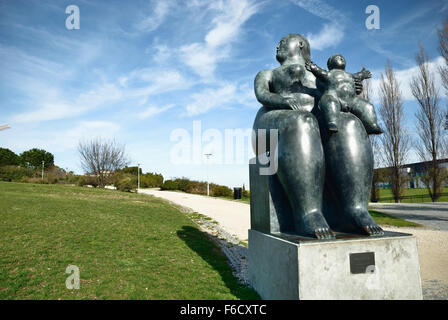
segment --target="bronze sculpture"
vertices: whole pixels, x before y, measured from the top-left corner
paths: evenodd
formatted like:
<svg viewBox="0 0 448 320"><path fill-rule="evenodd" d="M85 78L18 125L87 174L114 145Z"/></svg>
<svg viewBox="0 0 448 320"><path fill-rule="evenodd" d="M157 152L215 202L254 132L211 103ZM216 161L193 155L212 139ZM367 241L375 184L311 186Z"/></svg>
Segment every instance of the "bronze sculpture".
<svg viewBox="0 0 448 320"><path fill-rule="evenodd" d="M319 108L325 120L328 131L333 132L338 132L338 116L341 111L350 112L357 116L363 124L368 134L380 134L384 131L379 127L374 107L370 102L356 95L355 80L360 81L371 77L371 73L364 68L359 72L352 75L345 71L346 61L342 55L336 54L328 59L327 65L329 69L328 72L309 61L305 62L306 69L314 74L318 80L322 81L325 90L319 102Z"/></svg>
<svg viewBox="0 0 448 320"><path fill-rule="evenodd" d="M316 77L304 67L310 59L310 47L306 38L298 34L289 34L281 40L277 48L277 59L281 66L273 70L264 70L258 73L255 80L255 93L258 101L263 105L257 114L254 124L255 133L260 129L278 129L278 139L273 147L267 152L274 153L278 160L277 176L291 206L294 234L321 239L335 239L335 232L365 234L372 236L382 235L383 231L373 220L367 210L373 166L373 156L367 133L361 121L351 113L341 112L338 116L338 131L333 133L320 129L326 126L324 114L319 111L318 104L323 92L323 87L316 85ZM359 79L354 79L355 90L358 95L362 87ZM255 142L254 148L257 156L261 156L265 151L258 148Z"/></svg>

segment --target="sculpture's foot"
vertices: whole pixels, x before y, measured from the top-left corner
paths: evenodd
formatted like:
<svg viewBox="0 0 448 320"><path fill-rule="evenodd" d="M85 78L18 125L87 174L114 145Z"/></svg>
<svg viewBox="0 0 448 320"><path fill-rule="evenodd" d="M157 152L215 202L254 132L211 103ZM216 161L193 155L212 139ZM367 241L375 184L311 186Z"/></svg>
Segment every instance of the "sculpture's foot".
<svg viewBox="0 0 448 320"><path fill-rule="evenodd" d="M351 219L354 223L355 228L359 230L360 233L369 235L370 236L380 236L385 234L382 228L378 226L369 213L368 210L362 209L354 209L347 212Z"/></svg>
<svg viewBox="0 0 448 320"><path fill-rule="evenodd" d="M310 236L314 237L318 239L334 239L336 234L331 230L321 212L315 212L309 213L301 217L302 219L301 223L303 232L300 232Z"/></svg>
<svg viewBox="0 0 448 320"><path fill-rule="evenodd" d="M335 239L335 233L329 228L322 228L314 230L314 236L318 239Z"/></svg>
<svg viewBox="0 0 448 320"><path fill-rule="evenodd" d="M334 122L330 122L327 124L328 132L330 133L334 133L338 132L338 128L336 124Z"/></svg>
<svg viewBox="0 0 448 320"><path fill-rule="evenodd" d="M373 225L371 225L363 226L363 229L366 234L370 236L379 236L384 235L384 232L382 228L375 224Z"/></svg>

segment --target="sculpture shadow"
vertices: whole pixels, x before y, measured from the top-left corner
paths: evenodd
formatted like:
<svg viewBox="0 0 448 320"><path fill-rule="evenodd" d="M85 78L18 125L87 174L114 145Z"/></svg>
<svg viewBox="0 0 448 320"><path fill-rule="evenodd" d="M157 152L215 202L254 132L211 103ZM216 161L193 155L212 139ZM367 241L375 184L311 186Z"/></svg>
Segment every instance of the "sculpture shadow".
<svg viewBox="0 0 448 320"><path fill-rule="evenodd" d="M243 300L253 300L260 299L259 295L250 287L240 283L237 278L233 275L231 266L229 264L226 255L221 250L214 240L216 239L215 237L199 230L198 228L190 226L183 226L182 229L176 232L179 238L186 243L186 245L194 251L216 271L220 274L221 278L225 284L236 297Z"/></svg>

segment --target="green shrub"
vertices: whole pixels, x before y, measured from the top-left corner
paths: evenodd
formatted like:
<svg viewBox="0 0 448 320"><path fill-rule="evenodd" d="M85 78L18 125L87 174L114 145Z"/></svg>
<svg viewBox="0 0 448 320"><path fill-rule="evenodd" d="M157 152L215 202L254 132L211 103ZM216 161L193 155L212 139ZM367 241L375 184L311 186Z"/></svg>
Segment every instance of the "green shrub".
<svg viewBox="0 0 448 320"><path fill-rule="evenodd" d="M161 187L161 186L163 183L163 176L160 174L151 173L147 173L145 174L140 176L140 187L142 188L146 188Z"/></svg>
<svg viewBox="0 0 448 320"><path fill-rule="evenodd" d="M83 175L85 176L82 176L78 179L77 184L79 186L85 186L89 185L95 187L95 188L98 187L98 178L94 176L87 175Z"/></svg>
<svg viewBox="0 0 448 320"><path fill-rule="evenodd" d="M44 179L42 179L42 172L40 168L34 169L30 167L29 168L21 166L0 166L0 181L8 181L28 183L44 183L48 184L65 183L68 178L64 170L56 166L52 166L44 171Z"/></svg>
<svg viewBox="0 0 448 320"><path fill-rule="evenodd" d="M43 181L41 177L23 177L21 181L22 182L26 183L39 184L48 184L48 181L44 179Z"/></svg>
<svg viewBox="0 0 448 320"><path fill-rule="evenodd" d="M207 192L207 183L202 181L198 181L190 180L187 178L177 178L173 180L167 180L160 186L161 190L175 190L182 191L187 193L200 194L205 195ZM230 197L233 196L233 190L225 186L213 184L210 184L209 189L210 187L210 194L217 197L220 196Z"/></svg>
<svg viewBox="0 0 448 320"><path fill-rule="evenodd" d="M80 175L76 175L71 172L67 175L67 180L65 181L69 184L78 184L78 181L84 176Z"/></svg>
<svg viewBox="0 0 448 320"><path fill-rule="evenodd" d="M250 194L248 190L246 190L245 186L243 183L242 192L242 198L246 198L250 197Z"/></svg>
<svg viewBox="0 0 448 320"><path fill-rule="evenodd" d="M192 181L191 182L189 185L188 191L187 192L195 194L200 194L205 195L207 192L207 184L206 182Z"/></svg>
<svg viewBox="0 0 448 320"><path fill-rule="evenodd" d="M166 180L161 186L161 190L180 190L178 185L175 181L171 180Z"/></svg>
<svg viewBox="0 0 448 320"><path fill-rule="evenodd" d="M125 167L117 170L116 173L119 173L133 175L137 176L138 172L138 167L136 166L129 167L127 166ZM142 168L139 168L140 174L141 176L142 174Z"/></svg>
<svg viewBox="0 0 448 320"><path fill-rule="evenodd" d="M226 197L233 196L233 191L229 188L227 186L215 185L214 186L210 191L212 196L217 197L221 196Z"/></svg>
<svg viewBox="0 0 448 320"><path fill-rule="evenodd" d="M136 189L136 181L134 181L134 179L128 176L127 176L116 182L115 186L119 191L128 192L135 191Z"/></svg>
<svg viewBox="0 0 448 320"><path fill-rule="evenodd" d="M122 173L124 172L120 170L120 171L115 172L112 178L113 184L116 188L117 190L127 192L135 191L137 187L137 175Z"/></svg>
<svg viewBox="0 0 448 320"><path fill-rule="evenodd" d="M28 168L17 166L3 166L1 167L0 168L0 180L3 181L9 181L20 182L25 178L30 178L38 175L37 171L30 168Z"/></svg>
<svg viewBox="0 0 448 320"><path fill-rule="evenodd" d="M178 186L178 189L184 192L188 192L190 187L191 181L185 178L179 178L175 180Z"/></svg>
<svg viewBox="0 0 448 320"><path fill-rule="evenodd" d="M0 148L0 166L13 165L18 165L19 163L19 156L9 149L5 148Z"/></svg>
<svg viewBox="0 0 448 320"><path fill-rule="evenodd" d="M140 188L147 188L160 187L163 183L163 177L161 174L153 173L148 173L142 174L142 168L140 168ZM126 167L122 169L116 171L114 175L115 178L113 179L114 183L117 182L125 176L131 176L135 177L137 181L137 166L132 167Z"/></svg>
<svg viewBox="0 0 448 320"><path fill-rule="evenodd" d="M160 187L162 184L164 179L162 174L152 173L147 173L143 176L148 180L149 183L149 187Z"/></svg>
<svg viewBox="0 0 448 320"><path fill-rule="evenodd" d="M42 161L44 161L44 167L47 168L52 167L54 164L54 155L42 149L41 149L34 148L27 151L22 152L19 157L19 161L21 165L30 167L35 168L41 168L42 164Z"/></svg>

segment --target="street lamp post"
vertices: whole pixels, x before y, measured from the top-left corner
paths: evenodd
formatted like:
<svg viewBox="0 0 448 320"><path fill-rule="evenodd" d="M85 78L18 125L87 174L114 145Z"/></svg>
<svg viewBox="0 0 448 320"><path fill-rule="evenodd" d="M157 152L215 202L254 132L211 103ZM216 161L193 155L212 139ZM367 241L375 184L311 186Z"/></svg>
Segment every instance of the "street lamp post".
<svg viewBox="0 0 448 320"><path fill-rule="evenodd" d="M42 163L42 181L44 177L44 166L45 162L43 160Z"/></svg>
<svg viewBox="0 0 448 320"><path fill-rule="evenodd" d="M207 159L207 196L209 196L209 157L213 154L209 153L207 154L205 154L205 155Z"/></svg>
<svg viewBox="0 0 448 320"><path fill-rule="evenodd" d="M138 183L137 192L140 188L140 164L138 164Z"/></svg>

